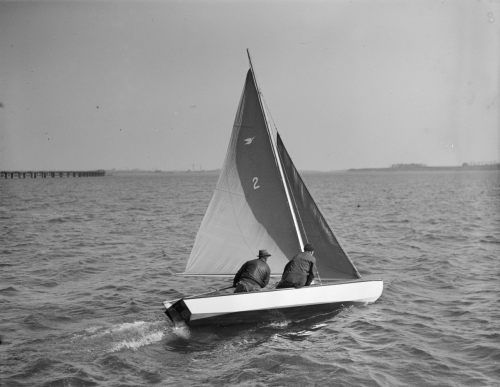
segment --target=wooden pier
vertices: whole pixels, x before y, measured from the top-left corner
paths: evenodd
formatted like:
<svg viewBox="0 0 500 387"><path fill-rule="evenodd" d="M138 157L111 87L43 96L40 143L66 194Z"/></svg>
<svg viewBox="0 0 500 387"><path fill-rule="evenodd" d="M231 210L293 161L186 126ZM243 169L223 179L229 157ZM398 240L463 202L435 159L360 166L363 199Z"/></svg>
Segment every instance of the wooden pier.
<svg viewBox="0 0 500 387"><path fill-rule="evenodd" d="M58 178L69 177L86 177L105 176L105 170L95 170L93 171L0 171L0 178L10 179L17 178L24 178L28 177L33 178L53 178L60 177Z"/></svg>

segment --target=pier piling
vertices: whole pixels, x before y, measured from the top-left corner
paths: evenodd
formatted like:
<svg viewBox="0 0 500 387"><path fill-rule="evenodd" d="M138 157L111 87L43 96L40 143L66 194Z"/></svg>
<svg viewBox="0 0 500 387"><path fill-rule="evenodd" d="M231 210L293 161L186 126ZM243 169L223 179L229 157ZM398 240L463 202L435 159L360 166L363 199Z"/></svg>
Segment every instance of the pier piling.
<svg viewBox="0 0 500 387"><path fill-rule="evenodd" d="M44 178L50 177L53 178L60 177L58 178L69 177L88 177L105 176L105 170L95 170L91 171L0 171L0 178L10 179L19 178L23 178L23 180L27 176L31 178L35 178L39 177Z"/></svg>

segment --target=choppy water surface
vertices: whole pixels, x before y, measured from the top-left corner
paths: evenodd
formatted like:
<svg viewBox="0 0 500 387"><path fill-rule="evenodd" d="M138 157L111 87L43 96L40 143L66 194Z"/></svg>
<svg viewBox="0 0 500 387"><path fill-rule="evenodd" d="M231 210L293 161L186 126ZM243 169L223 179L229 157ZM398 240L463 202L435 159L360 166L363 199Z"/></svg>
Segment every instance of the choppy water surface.
<svg viewBox="0 0 500 387"><path fill-rule="evenodd" d="M356 173L304 175L307 185L364 278L384 278L384 291L378 303L294 322L219 328L174 329L163 313L161 301L206 291L207 286L222 287L229 281L177 278L173 273L182 272L217 179L217 175L161 174L84 178L0 180L0 386L136 386L140 385L345 386L495 386L500 385L500 174L496 171L462 172Z"/></svg>

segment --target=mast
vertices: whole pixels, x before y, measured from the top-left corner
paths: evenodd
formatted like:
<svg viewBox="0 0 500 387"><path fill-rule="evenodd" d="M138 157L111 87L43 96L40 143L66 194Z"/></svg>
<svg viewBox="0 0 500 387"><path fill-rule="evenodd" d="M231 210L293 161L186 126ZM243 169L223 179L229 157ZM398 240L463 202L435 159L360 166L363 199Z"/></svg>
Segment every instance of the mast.
<svg viewBox="0 0 500 387"><path fill-rule="evenodd" d="M294 226L298 239L300 248L302 251L304 246L295 213L290 196L289 190L287 185L277 147L275 140L270 131L269 123L266 110L264 105L262 102L262 98L260 90L255 73L253 67L252 62L249 51L247 48L247 53L257 92L259 103L263 114L267 132L271 143L271 147L276 161L285 192L287 201L293 221Z"/></svg>

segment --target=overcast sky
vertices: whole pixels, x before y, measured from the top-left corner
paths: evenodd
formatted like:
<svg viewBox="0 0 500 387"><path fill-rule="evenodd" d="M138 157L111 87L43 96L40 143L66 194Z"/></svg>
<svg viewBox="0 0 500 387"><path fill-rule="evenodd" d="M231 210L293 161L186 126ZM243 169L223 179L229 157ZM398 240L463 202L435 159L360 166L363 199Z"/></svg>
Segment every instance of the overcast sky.
<svg viewBox="0 0 500 387"><path fill-rule="evenodd" d="M72 1L0 2L0 170L128 168L176 170L221 168L223 162L248 67L246 48L250 50L257 78L271 115L298 170L328 170L369 167L387 167L395 163L424 163L428 165L459 165L465 162L500 161L500 0L333 0L327 1L216 1L94 2Z"/></svg>

